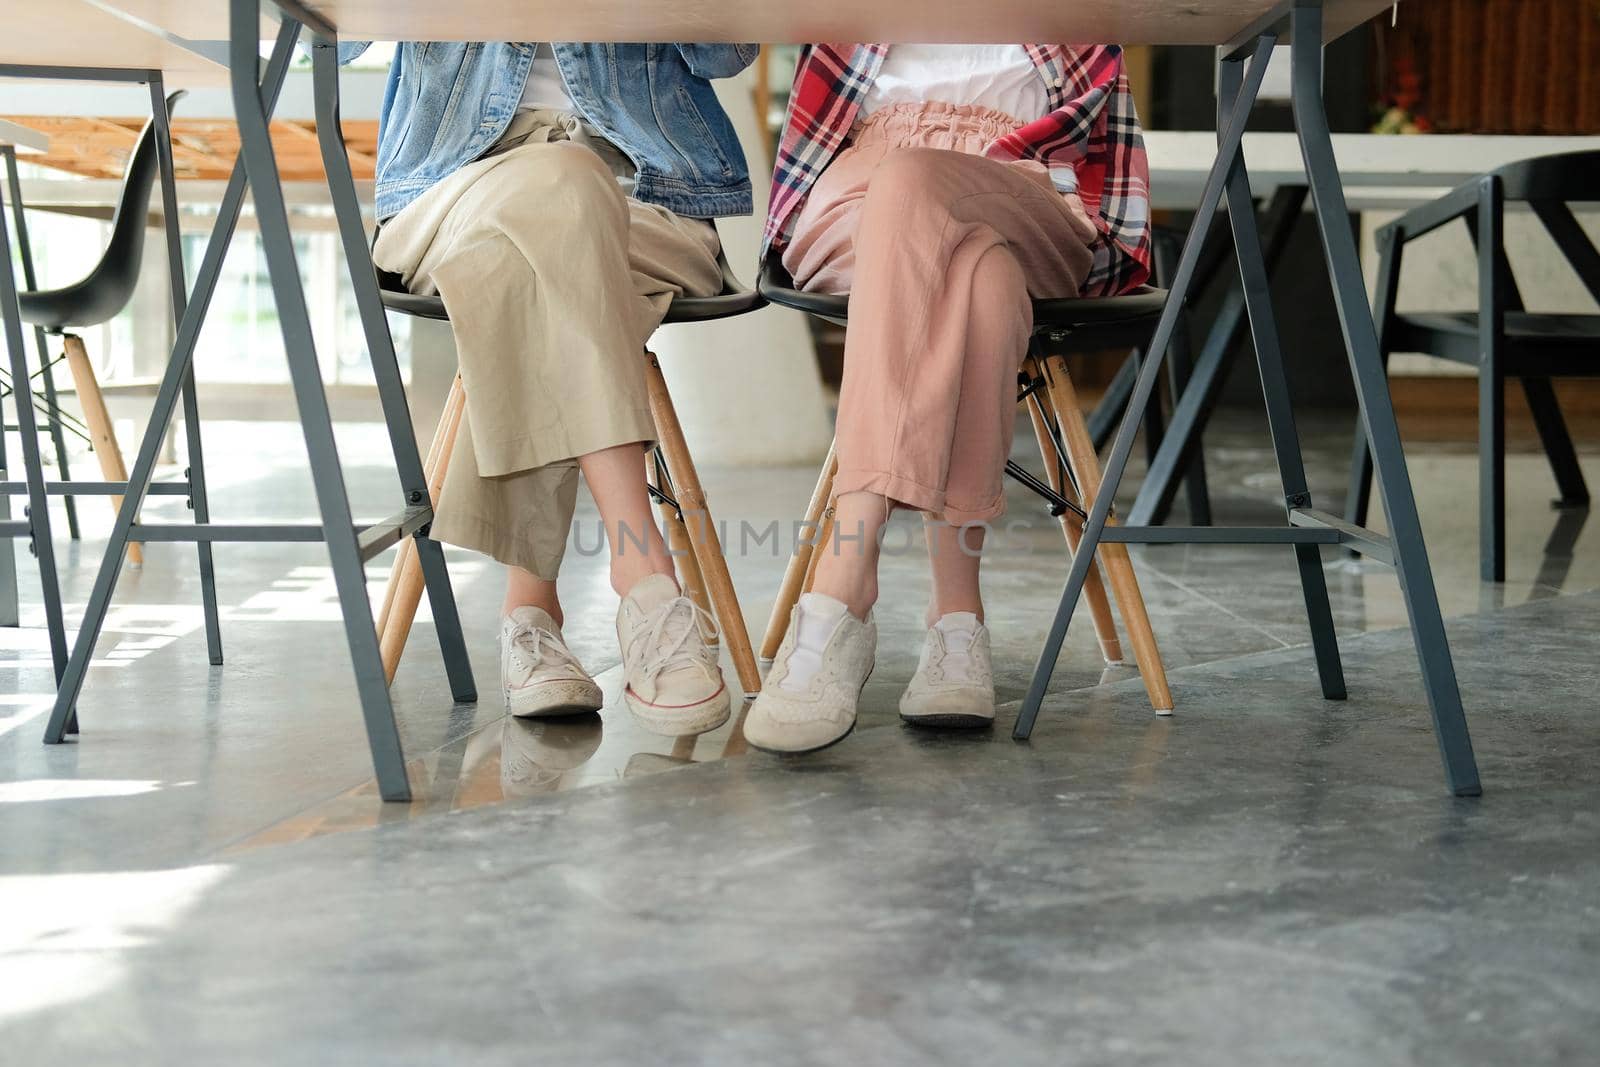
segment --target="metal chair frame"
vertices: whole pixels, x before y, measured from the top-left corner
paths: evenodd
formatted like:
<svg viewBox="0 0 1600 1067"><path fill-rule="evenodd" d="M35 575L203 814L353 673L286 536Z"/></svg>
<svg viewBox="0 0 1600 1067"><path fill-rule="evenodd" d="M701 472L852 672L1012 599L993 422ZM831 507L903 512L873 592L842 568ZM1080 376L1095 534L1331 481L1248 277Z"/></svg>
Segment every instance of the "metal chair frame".
<svg viewBox="0 0 1600 1067"><path fill-rule="evenodd" d="M1600 253L1579 224L1568 204L1600 199L1600 150L1539 157L1501 167L1433 202L1411 210L1377 232L1380 262L1374 315L1384 367L1393 351L1419 351L1479 369L1480 571L1483 581L1504 582L1506 565L1505 492L1505 379L1519 377L1560 494L1552 506L1564 509L1587 509L1591 497L1550 379L1559 377L1600 377L1600 316L1528 312L1504 248L1506 203L1527 203L1592 298L1600 304ZM1466 224L1478 255L1479 307L1476 312L1400 313L1395 307L1405 245L1458 219ZM1345 518L1358 526L1367 522L1374 473L1366 435L1357 428Z"/></svg>

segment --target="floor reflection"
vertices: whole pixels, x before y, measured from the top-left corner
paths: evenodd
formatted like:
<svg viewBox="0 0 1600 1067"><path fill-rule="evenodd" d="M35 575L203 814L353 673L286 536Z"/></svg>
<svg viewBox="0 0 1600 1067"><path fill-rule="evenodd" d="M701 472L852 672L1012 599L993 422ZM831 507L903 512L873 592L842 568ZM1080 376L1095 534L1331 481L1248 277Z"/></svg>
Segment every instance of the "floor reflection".
<svg viewBox="0 0 1600 1067"><path fill-rule="evenodd" d="M425 814L464 810L545 794L642 777L743 754L748 749L741 730L748 703L722 727L701 736L672 739L652 734L634 725L620 703L612 702L603 712L544 719L521 719L501 714L451 745L407 763L414 796L410 804L383 803L374 779L240 841L226 851L234 852L403 821Z"/></svg>
<svg viewBox="0 0 1600 1067"><path fill-rule="evenodd" d="M39 744L55 681L36 586L22 581L22 628L0 628L0 778L12 784L0 796L0 871L115 870L206 862L223 853L537 797L664 773L745 752L737 720L701 738L672 741L636 729L621 702L614 629L615 598L599 559L571 558L566 635L599 675L608 706L599 716L538 722L507 721L496 698L498 612L504 589L499 568L465 552L449 551L451 577L484 699L479 706L453 705L432 644L426 601L393 690L415 801L385 805L374 786L331 573L313 545L230 545L219 589L227 664L218 670L206 663L193 552L180 545L151 545L146 567L125 572L79 708L87 731L75 745ZM1422 445L1407 452L1443 613L1454 619L1600 586L1600 528L1584 510L1551 510L1549 465L1536 451L1507 457L1508 582L1479 581L1475 451ZM1138 547L1134 551L1147 606L1170 672L1307 643L1304 601L1292 552L1219 545ZM1066 570L1058 524L1018 491L1007 520L1030 520L985 558L985 576L1002 713L991 743L1008 745L1007 727L1026 688ZM212 501L217 512L291 521L316 513L297 427L231 423L217 428L207 446L219 457ZM862 701L861 731L899 728L895 708L923 637L927 561L914 551L884 560L878 667ZM1268 436L1261 420L1225 412L1207 431L1207 459L1217 521L1237 526L1282 521ZM1338 634L1407 627L1408 618L1393 569L1329 550L1322 557ZM725 522L786 520L805 504L816 478L814 465L783 469L705 469ZM1052 692L1074 691L1073 715L1086 715L1112 683L1138 685L1132 666L1103 670L1091 629L1079 618L1069 633ZM340 440L353 495L364 514L385 514L394 486L382 427L352 425ZM1329 510L1341 510L1351 423L1308 418L1301 424L1313 493ZM91 508L82 515L85 540L60 545L69 628L91 591L110 514ZM748 623L768 617L783 562L759 551L729 557ZM1154 769L1184 728L1181 691L1178 721L1149 724L1148 750L1135 755L1129 792L1160 787ZM153 518L180 518L181 500L152 500ZM381 603L386 559L368 567L371 594ZM1600 456L1588 447L1579 456L1591 483L1600 478ZM1289 689L1284 699L1316 701L1314 684ZM1124 492L1138 486L1142 461L1136 454ZM1036 467L1039 457L1019 445L1018 460ZM584 496L580 521L596 517Z"/></svg>
<svg viewBox="0 0 1600 1067"><path fill-rule="evenodd" d="M1556 509L1558 517L1544 546L1536 581L1557 590L1565 586L1573 565L1576 545L1589 517L1590 511L1588 507Z"/></svg>

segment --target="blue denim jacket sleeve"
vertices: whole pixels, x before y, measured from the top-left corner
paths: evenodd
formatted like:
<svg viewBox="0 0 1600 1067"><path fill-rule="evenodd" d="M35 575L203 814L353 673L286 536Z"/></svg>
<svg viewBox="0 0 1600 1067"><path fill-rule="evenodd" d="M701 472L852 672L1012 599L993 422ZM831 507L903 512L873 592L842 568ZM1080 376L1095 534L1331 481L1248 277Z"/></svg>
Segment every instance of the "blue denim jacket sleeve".
<svg viewBox="0 0 1600 1067"><path fill-rule="evenodd" d="M337 49L338 61L341 65L347 64L362 55L369 47L372 42L368 41L359 41L355 42L340 42Z"/></svg>
<svg viewBox="0 0 1600 1067"><path fill-rule="evenodd" d="M706 218L749 213L752 199L749 175L739 139L709 80L734 75L752 63L759 53L757 45L674 43L603 43L555 42L553 53L575 111L625 153L635 166L633 196L688 217ZM392 217L445 176L481 156L498 140L516 113L536 49L528 42L401 42L391 62L379 126L375 202L379 218ZM342 62L360 53L360 41L339 50Z"/></svg>
<svg viewBox="0 0 1600 1067"><path fill-rule="evenodd" d="M678 43L677 47L692 73L700 77L709 79L732 77L753 63L759 54L760 46L756 44L733 44Z"/></svg>

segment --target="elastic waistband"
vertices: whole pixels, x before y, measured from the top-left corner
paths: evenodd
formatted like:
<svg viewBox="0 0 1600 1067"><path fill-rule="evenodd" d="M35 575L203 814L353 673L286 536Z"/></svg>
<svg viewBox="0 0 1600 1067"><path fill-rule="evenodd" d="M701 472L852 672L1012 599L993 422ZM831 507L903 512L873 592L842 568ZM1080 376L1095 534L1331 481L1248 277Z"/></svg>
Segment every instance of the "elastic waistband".
<svg viewBox="0 0 1600 1067"><path fill-rule="evenodd" d="M896 147L925 147L981 154L994 141L1013 132L1024 124L1021 120L998 110L972 105L958 105L942 102L894 104L874 112L854 126L851 136L852 144L861 145L878 143Z"/></svg>
<svg viewBox="0 0 1600 1067"><path fill-rule="evenodd" d="M631 188L635 175L635 167L627 155L575 112L568 110L537 108L518 110L505 131L485 156L493 156L523 145L567 141L590 149L599 155L619 181Z"/></svg>

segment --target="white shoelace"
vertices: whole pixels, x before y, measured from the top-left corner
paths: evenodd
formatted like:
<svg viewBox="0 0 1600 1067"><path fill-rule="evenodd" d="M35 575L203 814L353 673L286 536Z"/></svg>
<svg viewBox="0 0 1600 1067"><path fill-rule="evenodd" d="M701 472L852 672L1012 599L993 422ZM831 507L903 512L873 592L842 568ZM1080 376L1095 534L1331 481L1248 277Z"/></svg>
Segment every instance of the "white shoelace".
<svg viewBox="0 0 1600 1067"><path fill-rule="evenodd" d="M669 670L687 666L714 665L714 655L703 639L702 623L711 624L711 616L686 596L680 596L666 602L652 612L645 623L631 635L626 657L630 661L640 659L639 669L646 678L652 679ZM691 635L702 638L691 645Z"/></svg>
<svg viewBox="0 0 1600 1067"><path fill-rule="evenodd" d="M520 672L530 675L548 660L558 666L580 669L576 660L557 634L539 627L519 625L511 632L510 641L512 656L512 665ZM547 647L553 654L547 657Z"/></svg>

